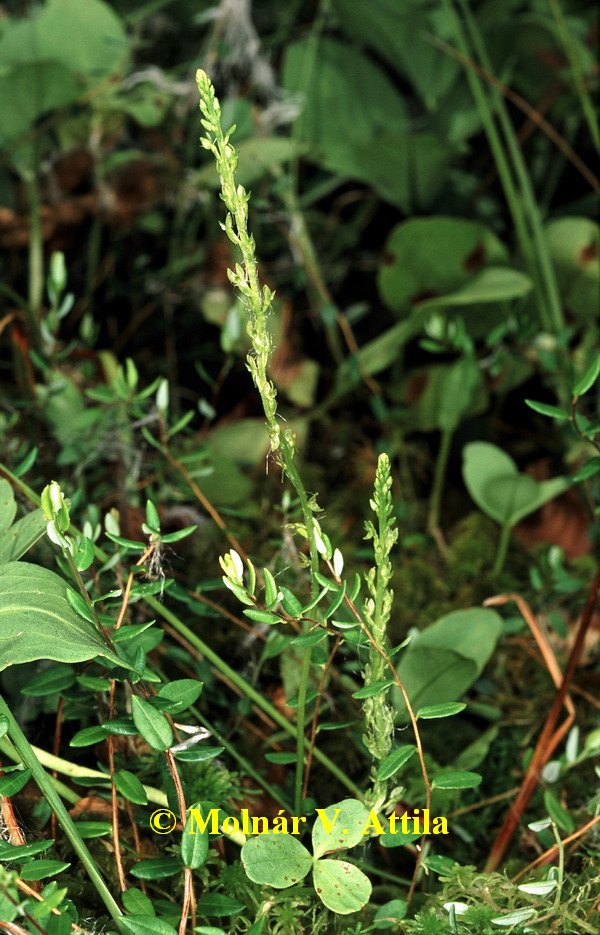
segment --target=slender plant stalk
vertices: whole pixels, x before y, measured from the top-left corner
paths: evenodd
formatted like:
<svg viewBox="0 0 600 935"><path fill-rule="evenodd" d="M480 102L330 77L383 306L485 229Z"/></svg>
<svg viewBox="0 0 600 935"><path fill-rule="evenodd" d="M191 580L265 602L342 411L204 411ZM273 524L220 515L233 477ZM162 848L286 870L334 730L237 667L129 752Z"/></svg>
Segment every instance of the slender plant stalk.
<svg viewBox="0 0 600 935"><path fill-rule="evenodd" d="M504 566L507 554L512 528L510 524L506 523L502 525L494 563L492 571L493 576L496 577L500 574Z"/></svg>
<svg viewBox="0 0 600 935"><path fill-rule="evenodd" d="M600 151L600 126L594 104L587 88L584 74L582 70L577 50L574 45L570 31L562 10L559 0L548 0L549 5L556 22L557 33L570 65L573 83L577 92L593 143L597 151Z"/></svg>
<svg viewBox="0 0 600 935"><path fill-rule="evenodd" d="M4 699L0 694L0 712L8 721L8 735L24 765L31 770L33 777L82 863L112 919L121 927L122 912L111 894L90 853L81 838L74 823L62 802L50 778L45 772L29 742L16 721Z"/></svg>
<svg viewBox="0 0 600 935"><path fill-rule="evenodd" d="M43 246L40 210L40 200L37 176L34 170L27 182L27 189L29 197L30 228L29 239L28 305L28 313L30 332L30 337L34 345L38 348L40 341L40 312L42 301L44 285L43 256Z"/></svg>
<svg viewBox="0 0 600 935"><path fill-rule="evenodd" d="M540 211L523 154L503 97L496 86L493 84L490 91L513 166L531 232L533 247L537 260L548 309L549 321L552 333L559 335L564 328L564 321L555 270L550 255L547 240L543 229ZM472 14L467 0L459 0L475 52L484 67L491 72L492 67L484 41L475 18Z"/></svg>
<svg viewBox="0 0 600 935"><path fill-rule="evenodd" d="M436 460L432 489L429 507L428 528L430 532L434 532L439 531L440 526L441 504L449 457L452 444L454 430L444 429L441 434L440 444Z"/></svg>
<svg viewBox="0 0 600 935"><path fill-rule="evenodd" d="M237 263L234 270L228 270L229 279L244 298L248 314L247 331L252 343L252 351L247 358L247 365L262 402L272 450L289 479L298 497L309 547L311 598L318 594L317 574L319 563L319 546L313 512L316 506L307 493L298 471L295 456L295 437L289 426L280 422L277 416L277 392L268 375L268 367L272 349L272 341L267 324L267 319L272 310L273 293L267 285L260 287L254 239L248 230L248 207L249 195L242 185L236 183L237 154L229 140L234 128L224 133L221 123L221 109L212 84L205 72L199 69L197 76L202 123L207 135L201 138L201 145L214 156L221 183L221 196L227 210L224 229L230 241L240 250L242 264ZM298 691L298 703L296 725L296 758L295 807L300 815L305 742L305 711L311 659L311 647L305 647Z"/></svg>
<svg viewBox="0 0 600 935"><path fill-rule="evenodd" d="M394 523L391 489L392 481L388 454L380 454L378 461L371 507L377 518L377 527L371 520L366 523L366 538L373 540L375 564L366 575L366 583L370 596L364 601L363 618L378 649L371 645L369 652L369 660L364 671L365 688L384 680L387 668L385 656L388 644L387 630L393 603L393 592L390 586L393 570L389 555L399 535ZM380 807L386 798L387 784L376 779L376 767L390 752L394 730L394 712L387 701L388 689L366 699L363 706L365 725L363 740L375 762L373 772L373 796L375 807Z"/></svg>

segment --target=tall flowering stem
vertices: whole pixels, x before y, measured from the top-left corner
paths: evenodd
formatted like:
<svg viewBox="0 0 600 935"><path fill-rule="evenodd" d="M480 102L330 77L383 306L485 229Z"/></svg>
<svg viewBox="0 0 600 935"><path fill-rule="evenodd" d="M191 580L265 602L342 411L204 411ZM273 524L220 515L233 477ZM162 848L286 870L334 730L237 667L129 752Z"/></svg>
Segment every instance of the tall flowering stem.
<svg viewBox="0 0 600 935"><path fill-rule="evenodd" d="M260 286L254 239L248 230L248 203L250 195L235 179L238 157L230 139L235 127L224 132L221 123L221 108L210 79L204 71L198 70L196 75L200 100L201 122L207 134L199 139L202 146L214 156L221 184L221 196L227 210L225 221L222 226L230 241L239 249L242 261L227 271L230 281L243 297L248 314L247 331L253 347L247 358L247 365L262 401L272 452L295 489L299 502L310 553L311 593L313 599L318 593L319 547L323 548L313 514L317 508L314 496L310 498L300 478L295 459L295 437L290 427L280 422L277 416L277 392L268 375L268 368L272 347L272 341L267 325L267 318L271 311L274 294L267 285ZM310 648L305 648L299 684L297 714L295 805L297 815L301 807L302 778L304 766L304 731L307 690L311 660Z"/></svg>
<svg viewBox="0 0 600 935"><path fill-rule="evenodd" d="M376 644L385 654L387 650L387 630L393 603L393 592L390 586L392 575L391 551L398 538L398 531L395 527L391 492L392 480L388 454L380 454L378 461L373 494L370 505L376 517L376 522L366 521L366 539L373 539L375 565L366 575L366 583L369 594L364 603L363 618ZM365 732L362 739L374 759L376 767L390 752L394 729L394 713L386 698L386 692L381 692L364 700ZM371 646L368 661L364 672L365 688L386 678L388 668L385 657ZM373 776L373 797L380 805L385 797L386 787Z"/></svg>

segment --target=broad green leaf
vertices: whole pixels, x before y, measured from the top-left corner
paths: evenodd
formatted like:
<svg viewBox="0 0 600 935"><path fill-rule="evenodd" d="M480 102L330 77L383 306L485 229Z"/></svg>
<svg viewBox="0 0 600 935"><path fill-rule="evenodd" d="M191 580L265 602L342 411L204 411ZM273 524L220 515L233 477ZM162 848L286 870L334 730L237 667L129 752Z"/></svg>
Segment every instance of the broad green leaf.
<svg viewBox="0 0 600 935"><path fill-rule="evenodd" d="M398 922L405 918L407 910L407 903L403 900L395 899L386 903L377 910L374 917L373 928L376 930L396 929Z"/></svg>
<svg viewBox="0 0 600 935"><path fill-rule="evenodd" d="M368 902L372 891L372 887L369 878L357 867L345 861L326 859L314 860L313 869L313 883L318 896L327 908L338 914L348 914L359 911Z"/></svg>
<svg viewBox="0 0 600 935"><path fill-rule="evenodd" d="M45 859L43 860L37 860L33 861L22 868L19 875L23 880L30 881L37 881L54 876L65 870L72 865L68 862L64 862L56 860Z"/></svg>
<svg viewBox="0 0 600 935"><path fill-rule="evenodd" d="M376 777L380 782L390 778L395 775L398 771L413 755L416 751L416 746L413 744L404 744L394 749L383 761L377 770Z"/></svg>
<svg viewBox="0 0 600 935"><path fill-rule="evenodd" d="M146 805L148 800L144 787L136 775L129 771L125 770L119 770L114 773L114 781L117 791L127 799L135 804Z"/></svg>
<svg viewBox="0 0 600 935"><path fill-rule="evenodd" d="M16 513L17 507L12 488L9 482L4 478L0 478L0 535L3 537L12 524Z"/></svg>
<svg viewBox="0 0 600 935"><path fill-rule="evenodd" d="M382 70L360 52L346 44L330 38L320 38L316 42L311 39L290 44L286 51L283 69L283 82L286 90L303 95L304 107L296 123L297 137L316 146L315 156L327 169L346 176L363 178L365 170L364 162L356 157L356 147L377 141L384 134L398 134L406 130L408 125L407 108L404 100ZM311 59L318 67L310 67Z"/></svg>
<svg viewBox="0 0 600 935"><path fill-rule="evenodd" d="M134 877L144 880L158 880L167 878L173 876L181 871L182 867L180 861L173 857L166 856L164 857L152 858L140 861L133 865L130 872Z"/></svg>
<svg viewBox="0 0 600 935"><path fill-rule="evenodd" d="M128 55L128 39L122 23L109 4L99 0L88 0L82 5L79 0L49 0L44 6L38 8L29 16L3 24L3 32L0 38L0 58L5 64L26 63L35 66L39 63L58 63L91 81L96 81L110 76Z"/></svg>
<svg viewBox="0 0 600 935"><path fill-rule="evenodd" d="M11 562L0 566L0 671L10 665L44 659L73 663L100 657L125 668L131 667L111 651L91 625L76 614L66 598L68 586L66 582L50 570L26 562Z"/></svg>
<svg viewBox="0 0 600 935"><path fill-rule="evenodd" d="M121 894L121 899L124 907L128 913L148 916L154 916L155 914L152 900L142 891L134 887L130 887Z"/></svg>
<svg viewBox="0 0 600 935"><path fill-rule="evenodd" d="M481 388L482 382L480 370L475 360L470 357L464 357L457 361L447 369L441 382L436 419L436 427L443 431L454 431L471 408L472 400L475 392Z"/></svg>
<svg viewBox="0 0 600 935"><path fill-rule="evenodd" d="M275 888L286 888L299 882L307 875L313 863L311 855L303 845L292 835L260 835L250 839L243 846L241 852L242 863L249 879L256 883L269 885Z"/></svg>
<svg viewBox="0 0 600 935"><path fill-rule="evenodd" d="M39 60L33 63L25 62L9 66L3 56L3 42L0 38L0 59L5 67L0 75L0 94L3 100L11 99L11 108L3 107L0 116L0 145L8 146L30 130L39 117L75 101L80 97L82 90L78 85L72 72L60 62ZM22 146L19 150L18 161L24 160L31 150Z"/></svg>
<svg viewBox="0 0 600 935"><path fill-rule="evenodd" d="M21 690L22 695L34 697L42 697L64 691L71 687L75 681L75 677L72 667L62 664L57 664L39 673L29 680Z"/></svg>
<svg viewBox="0 0 600 935"><path fill-rule="evenodd" d="M176 935L176 930L166 922L150 914L137 914L120 919L120 926L123 930L131 935Z"/></svg>
<svg viewBox="0 0 600 935"><path fill-rule="evenodd" d="M22 517L7 530L1 533L0 546L0 565L18 560L43 536L46 530L46 521L42 511L38 509Z"/></svg>
<svg viewBox="0 0 600 935"><path fill-rule="evenodd" d="M434 109L441 96L447 92L459 75L460 65L449 56L441 54L429 39L430 33L451 42L452 32L447 19L438 15L430 5L410 2L399 4L394 0L380 0L375 4L357 3L353 0L334 0L333 5L339 16L341 28L361 44L365 43L387 62L394 71L399 71L408 79L429 110Z"/></svg>
<svg viewBox="0 0 600 935"><path fill-rule="evenodd" d="M217 461L223 457L243 467L253 467L263 462L269 448L269 439L263 421L259 419L242 419L227 425L219 426L212 430L207 439L208 449Z"/></svg>
<svg viewBox="0 0 600 935"><path fill-rule="evenodd" d="M481 223L467 220L440 216L403 221L394 228L387 241L378 275L378 288L385 303L394 311L404 315L413 307L419 305L421 311L428 311L423 300L440 298L440 301L464 287L486 266L502 264L507 258L507 251L498 238Z"/></svg>
<svg viewBox="0 0 600 935"><path fill-rule="evenodd" d="M571 483L571 479L561 477L539 482L528 475L520 474L512 458L495 445L485 442L471 442L463 449L463 477L467 488L473 499L483 512L502 525L507 524L513 526L526 516L535 511L569 487Z"/></svg>
<svg viewBox="0 0 600 935"><path fill-rule="evenodd" d="M173 741L173 735L171 727L167 719L148 702L135 694L132 698L132 714L134 722L140 734L154 750L166 751Z"/></svg>
<svg viewBox="0 0 600 935"><path fill-rule="evenodd" d="M173 681L161 686L158 693L159 697L167 699L172 703L168 709L169 713L174 714L180 714L196 702L202 692L203 682L193 679L181 679Z"/></svg>
<svg viewBox="0 0 600 935"><path fill-rule="evenodd" d="M37 855L37 854L49 849L53 844L54 840L42 840L31 844L23 845L13 845L5 843L0 843L0 861L14 861Z"/></svg>
<svg viewBox="0 0 600 935"><path fill-rule="evenodd" d="M453 771L436 776L432 782L432 789L451 790L476 788L482 781L482 775L468 771Z"/></svg>
<svg viewBox="0 0 600 935"><path fill-rule="evenodd" d="M397 670L414 708L418 709L442 703L454 702L463 695L479 676L487 663L502 632L502 622L496 611L486 608L475 607L449 613L415 635L400 659ZM396 707L402 718L406 716L404 701L398 689L394 687L392 693Z"/></svg>
<svg viewBox="0 0 600 935"><path fill-rule="evenodd" d="M246 907L238 900L221 893L209 893L200 898L197 905L198 915L201 917L207 916L212 917L227 917L238 914Z"/></svg>
<svg viewBox="0 0 600 935"><path fill-rule="evenodd" d="M318 810L316 819L312 831L312 842L314 857L318 858L324 854L351 848L364 841L365 837L363 832L369 820L369 811L362 803L355 799L345 799L322 810Z"/></svg>
<svg viewBox="0 0 600 935"><path fill-rule="evenodd" d="M209 834L207 830L202 832L198 826L193 815L189 814L181 839L181 855L184 866L193 869L198 869L203 866L207 859L209 851ZM198 803L190 808L200 809L200 804Z"/></svg>
<svg viewBox="0 0 600 935"><path fill-rule="evenodd" d="M488 267L480 272L471 280L452 293L426 300L418 304L421 310L444 309L448 307L465 306L502 302L524 297L532 290L532 281L528 276L518 270L496 267Z"/></svg>
<svg viewBox="0 0 600 935"><path fill-rule="evenodd" d="M555 265L559 286L565 307L581 319L592 322L596 320L598 315L598 296L600 289L600 257L599 228L597 221L586 217L564 217L551 221L546 228L546 233L550 254Z"/></svg>

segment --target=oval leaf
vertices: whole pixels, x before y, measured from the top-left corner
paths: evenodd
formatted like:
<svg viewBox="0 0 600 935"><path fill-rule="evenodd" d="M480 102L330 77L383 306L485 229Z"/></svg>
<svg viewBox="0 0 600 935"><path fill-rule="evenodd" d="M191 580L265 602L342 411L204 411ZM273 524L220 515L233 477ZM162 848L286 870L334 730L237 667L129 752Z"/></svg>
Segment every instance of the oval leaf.
<svg viewBox="0 0 600 935"><path fill-rule="evenodd" d="M316 892L321 900L328 909L339 914L349 914L360 910L369 900L372 890L371 882L366 875L354 865L344 861L328 859L323 859L314 861L313 872L313 880Z"/></svg>
<svg viewBox="0 0 600 935"><path fill-rule="evenodd" d="M432 789L440 789L447 790L476 788L482 781L482 776L476 773L468 771L454 771L437 776L432 783Z"/></svg>
<svg viewBox="0 0 600 935"><path fill-rule="evenodd" d="M290 835L271 836L261 835L247 841L242 848L241 857L244 868L249 879L256 883L269 885L275 888L286 888L300 882L309 871L312 865L312 857L304 846L294 837Z"/></svg>
<svg viewBox="0 0 600 935"><path fill-rule="evenodd" d="M355 799L345 799L324 809L317 809L317 818L312 830L313 855L317 858L326 853L347 849L355 846L364 840L363 832L369 821L370 812L361 802Z"/></svg>
<svg viewBox="0 0 600 935"><path fill-rule="evenodd" d="M67 599L68 584L52 571L26 562L10 562L0 566L0 671L11 665L43 659L74 663L101 656L118 665L131 668L108 648L98 633L74 611Z"/></svg>
<svg viewBox="0 0 600 935"><path fill-rule="evenodd" d="M154 750L165 751L172 744L173 736L170 725L166 718L148 702L137 696L132 696L132 712L134 723L141 735Z"/></svg>

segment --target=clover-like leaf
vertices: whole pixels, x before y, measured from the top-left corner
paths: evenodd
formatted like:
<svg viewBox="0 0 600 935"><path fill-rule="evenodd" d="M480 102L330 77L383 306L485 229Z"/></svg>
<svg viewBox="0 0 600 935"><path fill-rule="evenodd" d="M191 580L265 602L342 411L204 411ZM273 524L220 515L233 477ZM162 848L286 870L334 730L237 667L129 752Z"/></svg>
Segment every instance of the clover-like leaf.
<svg viewBox="0 0 600 935"><path fill-rule="evenodd" d="M306 848L292 834L272 835L259 835L248 840L241 849L242 864L249 879L256 883L269 885L279 889L287 888L299 882L307 875L312 865L312 857Z"/></svg>
<svg viewBox="0 0 600 935"><path fill-rule="evenodd" d="M318 896L327 908L339 914L348 914L359 911L368 902L371 895L372 887L369 879L358 867L345 861L330 859L320 859L314 861L313 870L313 883Z"/></svg>

